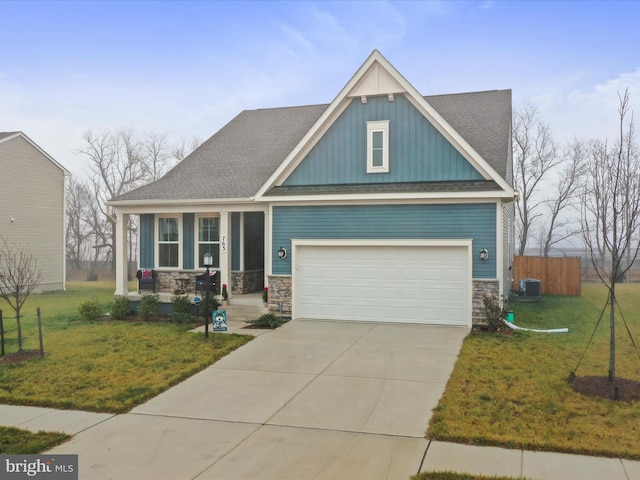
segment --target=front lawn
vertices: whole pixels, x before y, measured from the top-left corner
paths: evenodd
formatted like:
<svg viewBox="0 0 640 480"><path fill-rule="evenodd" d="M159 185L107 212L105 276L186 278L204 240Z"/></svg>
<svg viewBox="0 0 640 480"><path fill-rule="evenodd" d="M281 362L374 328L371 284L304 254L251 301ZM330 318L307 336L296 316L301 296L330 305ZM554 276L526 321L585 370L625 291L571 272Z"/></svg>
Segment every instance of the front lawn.
<svg viewBox="0 0 640 480"><path fill-rule="evenodd" d="M548 334L517 332L512 336L474 332L465 340L458 360L443 396L432 417L427 433L428 438L463 443L640 459L640 402L617 401L609 399L588 398L573 391L566 380L580 360L606 301L606 289L599 284L583 284L582 297L545 296L540 303L512 304L516 324L523 327L538 328L569 327L569 334ZM609 357L609 325L607 313L603 319L591 345L576 372L578 376L607 376ZM640 382L640 359L618 314L616 376ZM636 345L640 343L640 284L627 284L618 286L618 300Z"/></svg>
<svg viewBox="0 0 640 480"><path fill-rule="evenodd" d="M66 292L49 293L30 297L24 312L23 327L24 349L34 350L38 348L37 324L35 320L35 307L42 309L45 357L17 363L0 365L0 403L117 413L125 412L210 365L220 358L252 339L248 336L224 334L210 335L208 339L188 332L189 326L160 323L138 323L109 321L83 322L79 320L78 309L80 304L90 298L96 298L107 312L113 300L113 283L82 282L70 284ZM9 318L7 306L2 304L9 352L17 350L15 338L15 319Z"/></svg>
<svg viewBox="0 0 640 480"><path fill-rule="evenodd" d="M36 454L54 447L62 443L71 437L63 433L49 432L42 432L33 433L26 430L10 427L6 427L0 426L0 454Z"/></svg>
<svg viewBox="0 0 640 480"><path fill-rule="evenodd" d="M412 476L410 480L519 480L512 477L473 475L452 472L424 472L419 474Z"/></svg>

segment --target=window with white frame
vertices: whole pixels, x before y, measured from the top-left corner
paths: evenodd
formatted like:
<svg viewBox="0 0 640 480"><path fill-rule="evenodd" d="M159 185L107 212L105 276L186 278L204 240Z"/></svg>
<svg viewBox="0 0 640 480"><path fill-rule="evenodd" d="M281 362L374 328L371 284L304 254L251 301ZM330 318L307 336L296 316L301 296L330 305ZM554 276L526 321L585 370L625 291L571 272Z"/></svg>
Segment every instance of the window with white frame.
<svg viewBox="0 0 640 480"><path fill-rule="evenodd" d="M159 217L157 222L158 230L158 267L171 268L178 268L180 257L179 253L180 249L180 223L178 217Z"/></svg>
<svg viewBox="0 0 640 480"><path fill-rule="evenodd" d="M205 253L211 253L213 257L213 268L219 268L220 264L220 224L219 217L208 217L200 216L197 222L197 264L199 268L205 268L204 263L204 257Z"/></svg>
<svg viewBox="0 0 640 480"><path fill-rule="evenodd" d="M383 121L371 121L367 122L367 173L389 173L389 120Z"/></svg>

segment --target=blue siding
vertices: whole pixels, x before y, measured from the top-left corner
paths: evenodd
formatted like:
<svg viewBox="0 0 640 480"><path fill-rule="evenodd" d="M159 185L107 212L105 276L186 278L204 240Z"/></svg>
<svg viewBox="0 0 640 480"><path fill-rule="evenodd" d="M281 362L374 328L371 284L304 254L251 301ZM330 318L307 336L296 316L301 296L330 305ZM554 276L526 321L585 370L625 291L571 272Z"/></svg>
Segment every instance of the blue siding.
<svg viewBox="0 0 640 480"><path fill-rule="evenodd" d="M183 216L183 269L193 269L195 256L194 251L195 238L194 240L195 232L194 228L195 216L193 213L185 213Z"/></svg>
<svg viewBox="0 0 640 480"><path fill-rule="evenodd" d="M347 108L284 183L284 185L351 184L397 182L479 180L483 178L475 169L403 95L398 95L392 103L385 97L369 97L366 104L355 98ZM366 174L366 121L389 120L389 173Z"/></svg>
<svg viewBox="0 0 640 480"><path fill-rule="evenodd" d="M154 268L155 222L155 216L152 214L140 215L140 237L139 241L140 255L140 268L150 269Z"/></svg>
<svg viewBox="0 0 640 480"><path fill-rule="evenodd" d="M237 212L233 212L231 216L231 242L232 264L231 268L236 271L240 270L240 265L241 253L240 248L241 244L240 240L241 224L241 214Z"/></svg>
<svg viewBox="0 0 640 480"><path fill-rule="evenodd" d="M276 253L281 246L291 252L291 239L439 239L473 239L473 252L477 252L486 247L490 253L489 260L483 262L479 260L478 255L473 254L473 278L496 278L496 211L495 204L448 204L444 205L361 205L339 206L305 206L273 207L273 232L272 255L273 274L291 274L291 257L281 260Z"/></svg>

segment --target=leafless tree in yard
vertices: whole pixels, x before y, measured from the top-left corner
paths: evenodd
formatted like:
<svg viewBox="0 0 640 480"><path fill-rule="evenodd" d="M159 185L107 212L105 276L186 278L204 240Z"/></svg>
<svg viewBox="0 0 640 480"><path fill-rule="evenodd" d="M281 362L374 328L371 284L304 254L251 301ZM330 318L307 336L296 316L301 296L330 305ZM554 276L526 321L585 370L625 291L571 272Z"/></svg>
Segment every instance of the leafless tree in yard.
<svg viewBox="0 0 640 480"><path fill-rule="evenodd" d="M543 215L541 208L545 202L540 191L544 177L563 160L557 153L557 149L548 126L539 119L536 109L530 106L514 111L513 119L513 144L514 178L515 187L519 194L519 199L516 205L516 232L518 243L518 255L523 255L529 240L533 233L533 227L537 219Z"/></svg>
<svg viewBox="0 0 640 480"><path fill-rule="evenodd" d="M83 136L85 144L77 153L83 154L89 161L90 178L88 184L92 197L90 211L82 211L86 224L90 226L94 261L103 260L115 262L115 217L106 202L133 189L158 179L172 167L176 160L181 160L193 149L199 145L199 140L195 137L189 140L184 139L176 145L171 145L166 136L152 133L140 134L130 129L120 129L97 132L89 130ZM129 233L130 259L135 251L134 242L137 226L135 217L131 215L127 229Z"/></svg>
<svg viewBox="0 0 640 480"><path fill-rule="evenodd" d="M146 176L149 182L156 181L167 172L174 162L174 158L169 150L167 136L154 133L150 133L145 136L142 146L145 156Z"/></svg>
<svg viewBox="0 0 640 480"><path fill-rule="evenodd" d="M66 217L67 221L66 232L66 246L68 266L72 268L80 268L80 262L89 257L89 244L93 232L92 223L90 222L93 202L90 188L84 183L80 181L75 177L71 177L67 183L66 188Z"/></svg>
<svg viewBox="0 0 640 480"><path fill-rule="evenodd" d="M183 160L187 156L201 145L202 143L201 139L196 136L194 136L188 139L183 138L176 144L172 150L172 154L175 159L179 162Z"/></svg>
<svg viewBox="0 0 640 480"><path fill-rule="evenodd" d="M5 238L0 236L0 297L4 299L14 311L16 316L18 335L18 347L21 352L23 348L20 316L21 310L26 300L42 280L42 273L35 257L28 247L23 245L10 244Z"/></svg>
<svg viewBox="0 0 640 480"><path fill-rule="evenodd" d="M94 210L89 218L92 225L95 241L94 249L95 253L94 259L103 252L103 259L115 260L113 253L115 249L115 218L106 203L110 199L125 193L145 183L148 173L148 168L144 161L144 152L143 145L131 129L121 129L114 131L106 131L95 133L90 130L84 133L85 147L79 151L89 159L89 168L91 173L90 182L94 199Z"/></svg>
<svg viewBox="0 0 640 480"><path fill-rule="evenodd" d="M640 151L636 141L633 114L630 110L630 96L627 88L623 94L619 94L619 137L611 146L605 141L595 141L590 144L588 151L588 175L582 194L582 222L585 241L596 273L609 292L610 340L609 379L611 383L615 378L615 322L616 284L620 282L637 257L640 246L638 235L640 224ZM608 262L600 262L606 256Z"/></svg>
<svg viewBox="0 0 640 480"><path fill-rule="evenodd" d="M540 250L542 256L548 256L552 247L583 232L581 228L570 216L572 210L579 219L579 209L576 208L580 199L580 192L586 169L586 149L584 143L576 139L570 144L565 147L560 168L557 174L557 179L552 186L550 196L544 203L544 209L547 213L545 222L541 226Z"/></svg>

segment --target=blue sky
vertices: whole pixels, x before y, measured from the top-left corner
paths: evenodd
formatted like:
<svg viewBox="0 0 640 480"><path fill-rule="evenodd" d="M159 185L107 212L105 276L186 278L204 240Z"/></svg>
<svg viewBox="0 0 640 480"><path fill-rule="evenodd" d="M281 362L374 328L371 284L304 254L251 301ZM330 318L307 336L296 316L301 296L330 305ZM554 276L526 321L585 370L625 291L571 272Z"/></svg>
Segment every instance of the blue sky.
<svg viewBox="0 0 640 480"><path fill-rule="evenodd" d="M246 2L151 2L70 2L0 1L0 42L3 52L0 63L0 131L21 130L76 175L86 170L85 159L73 151L82 147L84 131L128 127L140 132L164 133L174 139L197 136L205 140L244 109L329 103L374 49L378 49L423 95L512 88L514 105L534 104L559 140L612 137L616 129L617 92L629 87L635 112L640 115L640 2L591 1L541 2L497 1L332 2L326 1Z"/></svg>

